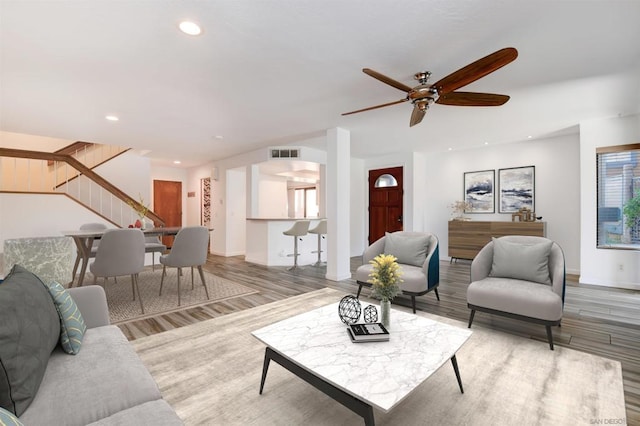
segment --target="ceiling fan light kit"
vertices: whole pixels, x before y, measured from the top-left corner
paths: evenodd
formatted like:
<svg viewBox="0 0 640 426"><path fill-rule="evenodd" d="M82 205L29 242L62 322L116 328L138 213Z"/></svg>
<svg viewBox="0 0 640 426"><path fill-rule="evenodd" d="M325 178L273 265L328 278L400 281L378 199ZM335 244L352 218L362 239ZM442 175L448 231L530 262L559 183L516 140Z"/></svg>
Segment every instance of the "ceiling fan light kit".
<svg viewBox="0 0 640 426"><path fill-rule="evenodd" d="M517 49L510 47L499 50L476 61L452 73L433 84L427 84L432 73L425 71L416 73L413 78L421 84L413 88L368 68L363 69L364 73L382 82L406 93L406 97L400 100L341 114L343 116L385 107L409 101L414 105L410 120L410 127L420 123L429 107L434 103L455 106L501 106L509 100L509 96L497 94L470 92L457 92L456 90L473 82L495 71L516 59L518 54Z"/></svg>

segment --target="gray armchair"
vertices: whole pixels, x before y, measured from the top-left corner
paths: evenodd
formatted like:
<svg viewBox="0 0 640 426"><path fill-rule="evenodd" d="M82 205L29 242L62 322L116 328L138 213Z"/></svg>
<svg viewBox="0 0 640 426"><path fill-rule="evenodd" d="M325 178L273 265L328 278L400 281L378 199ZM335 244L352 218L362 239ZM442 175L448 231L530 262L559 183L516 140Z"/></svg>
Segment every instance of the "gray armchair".
<svg viewBox="0 0 640 426"><path fill-rule="evenodd" d="M174 267L178 269L177 278L178 300L178 307L181 303L180 294L180 279L183 267L191 267L191 275L192 289L194 285L194 278L193 267L197 267L208 299L209 295L202 267L206 262L208 250L209 238L209 233L207 228L202 226L183 227L176 236L171 250L169 254L161 256L159 260L163 267L159 294L161 294L167 267Z"/></svg>
<svg viewBox="0 0 640 426"><path fill-rule="evenodd" d="M471 282L467 291L468 306L471 310L468 327L470 328L476 311L499 315L545 325L550 349L553 350L553 340L551 326L560 324L563 314L564 297L566 281L564 253L558 244L546 238L529 236L503 236L488 243L471 262Z"/></svg>
<svg viewBox="0 0 640 426"><path fill-rule="evenodd" d="M372 271L372 265L368 262L378 255L384 253L393 255L397 258L403 273L401 287L402 293L411 297L413 313L416 313L416 296L421 296L433 290L438 301L440 300L437 288L439 284L439 243L437 237L432 234L420 232L399 231L392 233L388 233L372 244L366 249L363 255L363 265L357 268L355 275L358 286L357 296L359 297L363 286L372 287L369 281L369 275Z"/></svg>

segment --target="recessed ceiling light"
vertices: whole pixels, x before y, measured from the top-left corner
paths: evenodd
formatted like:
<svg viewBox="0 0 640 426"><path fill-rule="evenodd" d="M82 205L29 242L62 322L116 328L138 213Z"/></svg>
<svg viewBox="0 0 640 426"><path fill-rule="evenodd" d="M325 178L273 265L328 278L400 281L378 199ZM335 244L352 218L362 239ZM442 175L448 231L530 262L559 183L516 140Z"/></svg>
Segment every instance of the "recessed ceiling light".
<svg viewBox="0 0 640 426"><path fill-rule="evenodd" d="M484 142L484 145L489 145L489 142Z"/></svg>
<svg viewBox="0 0 640 426"><path fill-rule="evenodd" d="M221 135L217 135L216 134L215 139L221 140L225 138Z"/></svg>
<svg viewBox="0 0 640 426"><path fill-rule="evenodd" d="M452 151L454 149L450 147L449 146L448 151Z"/></svg>
<svg viewBox="0 0 640 426"><path fill-rule="evenodd" d="M172 162L175 164L181 164L181 161L180 160L176 160Z"/></svg>
<svg viewBox="0 0 640 426"><path fill-rule="evenodd" d="M109 115L105 116L105 119L111 121L117 121L120 119L116 116L112 115Z"/></svg>
<svg viewBox="0 0 640 426"><path fill-rule="evenodd" d="M202 31L199 25L191 21L182 21L179 25L180 30L186 34L194 36L201 35Z"/></svg>
<svg viewBox="0 0 640 426"><path fill-rule="evenodd" d="M528 139L531 139L532 137L532 135L527 136Z"/></svg>

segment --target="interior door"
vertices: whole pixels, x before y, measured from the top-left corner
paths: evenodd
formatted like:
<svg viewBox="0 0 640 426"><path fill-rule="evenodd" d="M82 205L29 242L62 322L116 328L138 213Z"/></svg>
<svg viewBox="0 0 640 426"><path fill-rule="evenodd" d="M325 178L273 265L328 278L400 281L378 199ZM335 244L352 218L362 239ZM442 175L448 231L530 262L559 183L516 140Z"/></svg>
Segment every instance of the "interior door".
<svg viewBox="0 0 640 426"><path fill-rule="evenodd" d="M403 167L393 167L395 168L378 169L369 171L369 245L383 236L387 232L393 232L403 230Z"/></svg>
<svg viewBox="0 0 640 426"><path fill-rule="evenodd" d="M182 182L176 181L153 180L153 186L154 212L165 220L165 226L169 227L178 226L182 226ZM167 247L171 247L173 242L174 236L163 236L162 241Z"/></svg>

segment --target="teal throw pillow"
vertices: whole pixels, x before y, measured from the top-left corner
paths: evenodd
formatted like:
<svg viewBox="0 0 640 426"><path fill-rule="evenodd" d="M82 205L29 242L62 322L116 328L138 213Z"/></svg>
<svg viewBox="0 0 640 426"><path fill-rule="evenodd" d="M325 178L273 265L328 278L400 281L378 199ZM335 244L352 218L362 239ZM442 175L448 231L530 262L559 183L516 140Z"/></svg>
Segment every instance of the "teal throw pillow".
<svg viewBox="0 0 640 426"><path fill-rule="evenodd" d="M0 425L7 426L23 426L23 425L16 416L12 413L0 407Z"/></svg>
<svg viewBox="0 0 640 426"><path fill-rule="evenodd" d="M495 277L510 278L550 285L549 258L553 242L550 240L532 244L518 243L499 238L493 238L493 259L491 271L489 275Z"/></svg>
<svg viewBox="0 0 640 426"><path fill-rule="evenodd" d="M74 300L61 284L54 282L50 282L47 286L52 297L60 319L61 332L60 335L60 343L63 349L66 353L75 355L80 351L81 345L86 328L86 326L80 311L77 306Z"/></svg>

